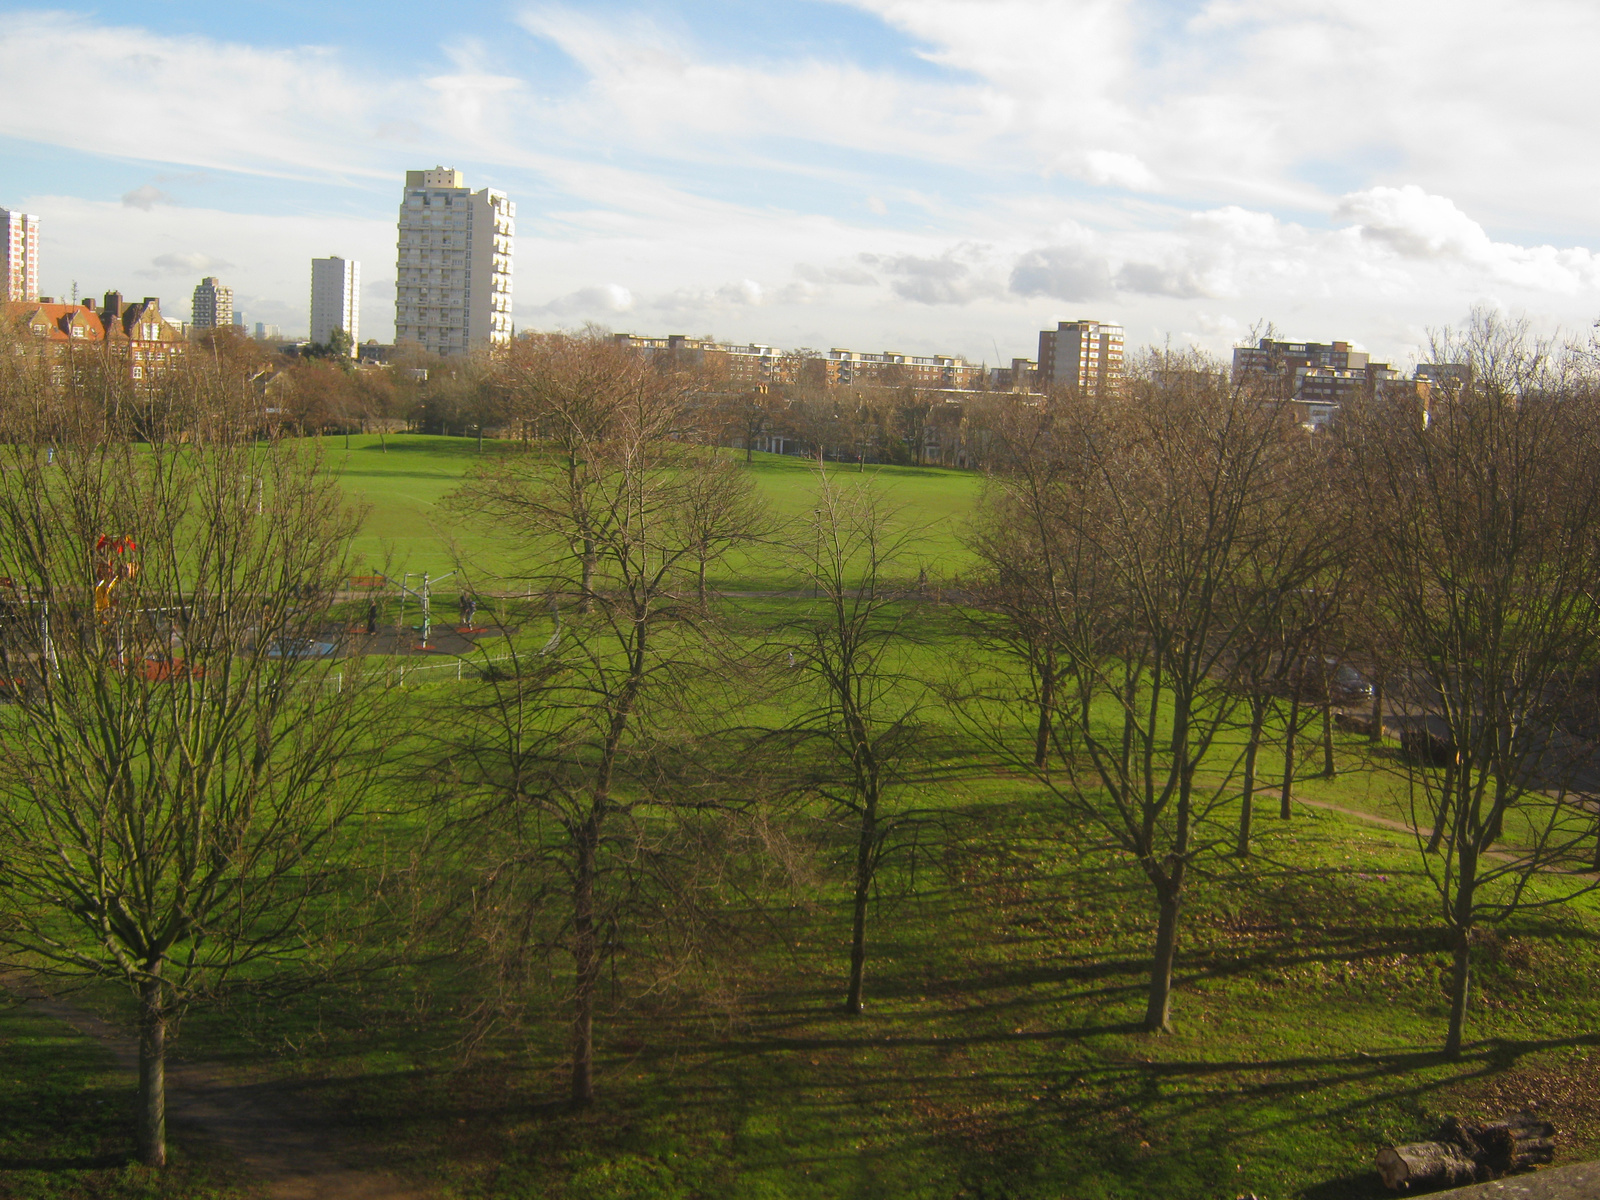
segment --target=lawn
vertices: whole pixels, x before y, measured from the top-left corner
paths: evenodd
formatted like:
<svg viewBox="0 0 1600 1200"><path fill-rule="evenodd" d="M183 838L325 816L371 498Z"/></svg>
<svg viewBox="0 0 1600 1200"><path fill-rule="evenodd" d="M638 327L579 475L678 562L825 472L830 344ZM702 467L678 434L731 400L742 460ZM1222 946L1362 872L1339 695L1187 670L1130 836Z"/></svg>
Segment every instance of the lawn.
<svg viewBox="0 0 1600 1200"><path fill-rule="evenodd" d="M480 458L474 439L404 434L380 438L370 435L343 438L327 438L324 448L330 470L337 472L351 500L369 510L356 546L357 562L397 575L410 571L440 575L453 569L459 556L473 566L475 574L503 575L515 573L516 546L464 522L439 506ZM971 569L958 537L984 482L973 472L933 468L826 465L831 478L845 486L870 479L903 514L905 522L923 532L920 553L934 578L949 578ZM813 504L817 468L811 459L756 453L749 468L778 522L806 521ZM723 590L768 590L796 586L791 567L778 547L765 544L738 555L714 585ZM520 446L485 442L483 454L522 453Z"/></svg>
<svg viewBox="0 0 1600 1200"><path fill-rule="evenodd" d="M1437 899L1409 834L1304 804L1276 818L1278 747L1263 751L1253 857L1210 856L1192 881L1182 929L1172 1034L1139 1033L1154 912L1142 874L1037 787L982 763L918 797L942 815L922 832L916 855L886 867L871 919L866 1014L852 1020L840 1011L846 970L848 830L801 812L806 872L728 902L724 938L664 990L609 993L598 1029L598 1103L579 1113L560 1103L567 1035L560 959L521 1006L486 1008L495 980L453 961L449 924L425 936L420 956L371 974L303 981L299 989L238 993L187 1018L177 1055L271 1070L306 1082L329 1130L378 1149L385 1161L466 1200L826 1200L899 1196L927 1200L1355 1199L1382 1195L1370 1163L1381 1145L1424 1137L1443 1114L1500 1115L1534 1104L1560 1128L1560 1162L1600 1155L1600 998L1594 987L1600 912L1592 898L1529 914L1482 936L1466 1054L1444 1060L1446 954L1438 930ZM43 1017L1 1013L7 1067L0 1104L45 1116L0 1134L0 1195L200 1197L230 1184L189 1159L160 1182L114 1164L126 1155L131 1090L114 1084L98 1048ZM327 446L347 489L373 507L364 537L412 569L449 570L444 534L428 525L477 452L471 441L407 436ZM1336 779L1315 779L1321 754L1304 752L1296 794L1391 818L1405 815L1393 751L1339 732ZM900 469L878 473L929 533L931 572L961 569L956 535L982 484L971 474ZM926 605L911 612L905 664L948 681L982 672L958 612ZM803 461L759 455L750 468L779 515L805 517L813 469ZM805 596L732 599L743 636L768 637L811 608ZM417 730L469 693L442 669L403 692ZM786 584L784 564L754 557L724 591L771 591ZM956 746L963 732L931 699L926 718ZM773 696L740 714L745 721L780 718L785 701ZM487 558L505 552L485 534L462 534L463 548ZM1237 808L1224 804L1207 833L1228 844ZM395 863L415 826L389 816ZM104 992L96 1000L125 1016L126 997Z"/></svg>
<svg viewBox="0 0 1600 1200"><path fill-rule="evenodd" d="M174 1147L169 1168L162 1174L129 1163L133 1152L134 1093L127 1077L117 1072L111 1054L99 1044L61 1022L0 996L0 1113L0 1196L33 1200L248 1200L251 1191L228 1164L195 1157L182 1142Z"/></svg>
<svg viewBox="0 0 1600 1200"><path fill-rule="evenodd" d="M914 889L905 873L889 880L874 913L866 1016L840 1014L849 926L836 861L824 853L823 883L795 909L744 913L749 944L673 996L624 1004L602 1023L598 1105L580 1114L561 1106L564 1028L555 993L466 1054L457 1041L474 998L461 977L418 970L384 987L241 1009L191 1023L187 1052L250 1060L275 1051L285 1071L318 1076L329 1119L464 1197L959 1198L1295 1197L1352 1200L1381 1194L1369 1166L1379 1145L1423 1137L1444 1113L1496 1114L1535 1104L1561 1127L1563 1162L1600 1152L1594 992L1597 915L1590 903L1519 922L1485 938L1468 1052L1454 1063L1440 1057L1448 957L1433 929L1431 893L1407 836L1303 807L1288 824L1265 819L1254 865L1217 859L1188 904L1172 1035L1138 1033L1150 928L1148 892L1129 864L1099 851L1041 795L992 778L952 788L947 835L930 848Z"/></svg>

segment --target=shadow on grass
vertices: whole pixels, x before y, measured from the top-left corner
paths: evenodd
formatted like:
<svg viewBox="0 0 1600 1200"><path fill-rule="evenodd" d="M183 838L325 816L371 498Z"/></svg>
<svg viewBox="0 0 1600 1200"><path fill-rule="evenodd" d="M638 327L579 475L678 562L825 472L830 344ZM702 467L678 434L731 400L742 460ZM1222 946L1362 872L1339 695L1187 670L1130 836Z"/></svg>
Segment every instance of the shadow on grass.
<svg viewBox="0 0 1600 1200"><path fill-rule="evenodd" d="M4 1185L3 1173L7 1172L30 1171L47 1172L101 1170L120 1168L130 1161L127 1154L102 1154L62 1157L0 1156L0 1188Z"/></svg>

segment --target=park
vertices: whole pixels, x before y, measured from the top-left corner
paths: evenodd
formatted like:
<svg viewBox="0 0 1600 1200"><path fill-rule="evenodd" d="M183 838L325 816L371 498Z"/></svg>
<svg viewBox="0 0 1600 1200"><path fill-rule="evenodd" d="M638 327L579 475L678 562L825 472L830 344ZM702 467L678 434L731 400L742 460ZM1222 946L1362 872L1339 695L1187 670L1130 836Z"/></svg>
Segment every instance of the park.
<svg viewBox="0 0 1600 1200"><path fill-rule="evenodd" d="M1382 715L1284 684L1288 652L1227 649L1192 667L1204 697L1160 710L1166 681L1110 620L1070 667L1043 663L1022 603L994 588L1031 545L993 474L931 467L835 463L678 444L646 424L629 432L654 458L589 461L556 445L413 434L283 439L283 450L241 444L212 479L245 517L284 514L237 587L255 611L244 626L213 602L214 653L126 671L160 622L108 600L99 622L19 598L18 672L71 679L73 629L130 631L108 659L155 713L249 661L297 783L261 785L306 829L336 809L314 851L280 860L270 840L250 844L288 900L228 918L193 956L196 984L168 1014L166 1167L135 1160L138 996L102 969L16 978L0 1011L0 1195L233 1200L346 1178L349 1195L667 1199L1290 1197L1335 1200L1385 1195L1372 1166L1381 1147L1424 1141L1447 1115L1486 1119L1530 1109L1557 1126L1561 1164L1600 1155L1600 1012L1594 822L1565 800L1545 822L1542 776L1500 806L1493 855L1529 861L1493 920L1451 926L1450 857L1427 853L1426 799L1468 774L1407 752ZM188 579L213 551L181 522L104 566L102 581ZM1173 791L1178 831L1145 845L1089 767L1116 739L1110 775ZM1285 571L1282 604L1322 605L1326 558ZM1193 758L1162 767L1177 711L1195 723ZM1039 594L1094 609L1094 574ZM11 913L56 947L68 917ZM208 486L205 466L173 466L172 496ZM1452 1019L1452 980L1470 949L1472 993ZM21 724L38 703L19 683L0 720ZM37 486L65 493L68 468L53 451ZM240 759L262 726L216 735ZM1234 591L1220 605L1241 626L1259 618ZM150 730L208 729L206 717L176 715ZM1248 760L1256 808L1244 814L1239 779ZM299 599L272 598L321 570ZM1279 682L1245 690L1248 669ZM272 954L250 939L270 924Z"/></svg>

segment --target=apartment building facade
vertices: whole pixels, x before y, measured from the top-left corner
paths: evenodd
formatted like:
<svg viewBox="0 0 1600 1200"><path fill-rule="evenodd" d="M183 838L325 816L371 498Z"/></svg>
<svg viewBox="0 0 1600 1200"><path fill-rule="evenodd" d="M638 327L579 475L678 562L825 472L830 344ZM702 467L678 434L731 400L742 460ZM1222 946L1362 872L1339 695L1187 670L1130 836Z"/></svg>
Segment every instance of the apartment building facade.
<svg viewBox="0 0 1600 1200"><path fill-rule="evenodd" d="M327 346L335 329L342 329L351 339L353 356L360 331L360 262L335 256L313 260L310 307L310 341L315 344Z"/></svg>
<svg viewBox="0 0 1600 1200"><path fill-rule="evenodd" d="M808 350L786 351L762 343L734 344L674 335L655 337L619 334L613 336L616 344L642 352L671 354L733 384L808 384L839 387L866 386L896 387L911 386L933 390L968 390L983 377L983 369L956 355L911 356L891 351L873 353L834 348L825 352Z"/></svg>
<svg viewBox="0 0 1600 1200"><path fill-rule="evenodd" d="M147 296L137 301L126 300L119 292L107 292L99 308L91 301L62 305L47 299L31 302L9 302L3 306L4 316L36 339L39 350L50 359L52 377L57 383L65 379L70 356L81 351L107 354L117 371L134 383L149 386L158 378L164 368L183 355L187 345L180 329L162 316L159 298Z"/></svg>
<svg viewBox="0 0 1600 1200"><path fill-rule="evenodd" d="M0 278L0 302L32 302L38 300L38 217L34 215L0 208Z"/></svg>
<svg viewBox="0 0 1600 1200"><path fill-rule="evenodd" d="M233 293L232 288L221 284L217 277L205 277L194 289L192 301L191 324L194 329L212 329L228 327L234 325Z"/></svg>
<svg viewBox="0 0 1600 1200"><path fill-rule="evenodd" d="M429 352L443 356L462 354L477 346L509 345L513 332L512 305L515 205L504 192L487 188L474 192L466 187L460 171L440 166L431 170L407 172L398 225L397 264L396 340L416 342Z"/></svg>
<svg viewBox="0 0 1600 1200"><path fill-rule="evenodd" d="M784 384L797 382L799 359L794 355L772 346L758 343L736 344L678 335L651 337L628 334L613 334L613 342L618 346L641 353L670 355L681 364L705 370L713 378L734 385Z"/></svg>
<svg viewBox="0 0 1600 1200"><path fill-rule="evenodd" d="M970 390L983 375L981 368L956 355L908 355L892 351L858 352L843 348L834 348L812 358L821 366L821 381L831 386L851 386L912 387L937 390Z"/></svg>
<svg viewBox="0 0 1600 1200"><path fill-rule="evenodd" d="M1087 319L1061 321L1055 330L1045 330L1040 332L1037 366L1038 386L1045 392L1064 387L1086 396L1112 395L1120 389L1124 375L1125 331L1121 325Z"/></svg>
<svg viewBox="0 0 1600 1200"><path fill-rule="evenodd" d="M1264 389L1270 397L1296 406L1302 423L1318 429L1334 420L1342 405L1371 397L1402 382L1400 373L1386 363L1372 363L1369 353L1354 350L1348 342L1292 342L1264 338L1254 347L1236 347L1233 356L1233 381L1238 384L1252 383Z"/></svg>

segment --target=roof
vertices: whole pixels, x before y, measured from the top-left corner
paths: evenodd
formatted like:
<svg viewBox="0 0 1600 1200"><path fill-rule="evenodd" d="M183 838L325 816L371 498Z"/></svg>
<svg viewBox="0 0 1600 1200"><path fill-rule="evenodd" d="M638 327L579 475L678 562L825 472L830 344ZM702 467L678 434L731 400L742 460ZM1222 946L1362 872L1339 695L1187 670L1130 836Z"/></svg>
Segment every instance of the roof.
<svg viewBox="0 0 1600 1200"><path fill-rule="evenodd" d="M80 305L30 302L10 302L1 306L5 316L27 325L36 336L43 336L52 341L90 340L101 341L105 336L105 329L100 316L90 305ZM69 331L76 325L85 331L75 340Z"/></svg>

